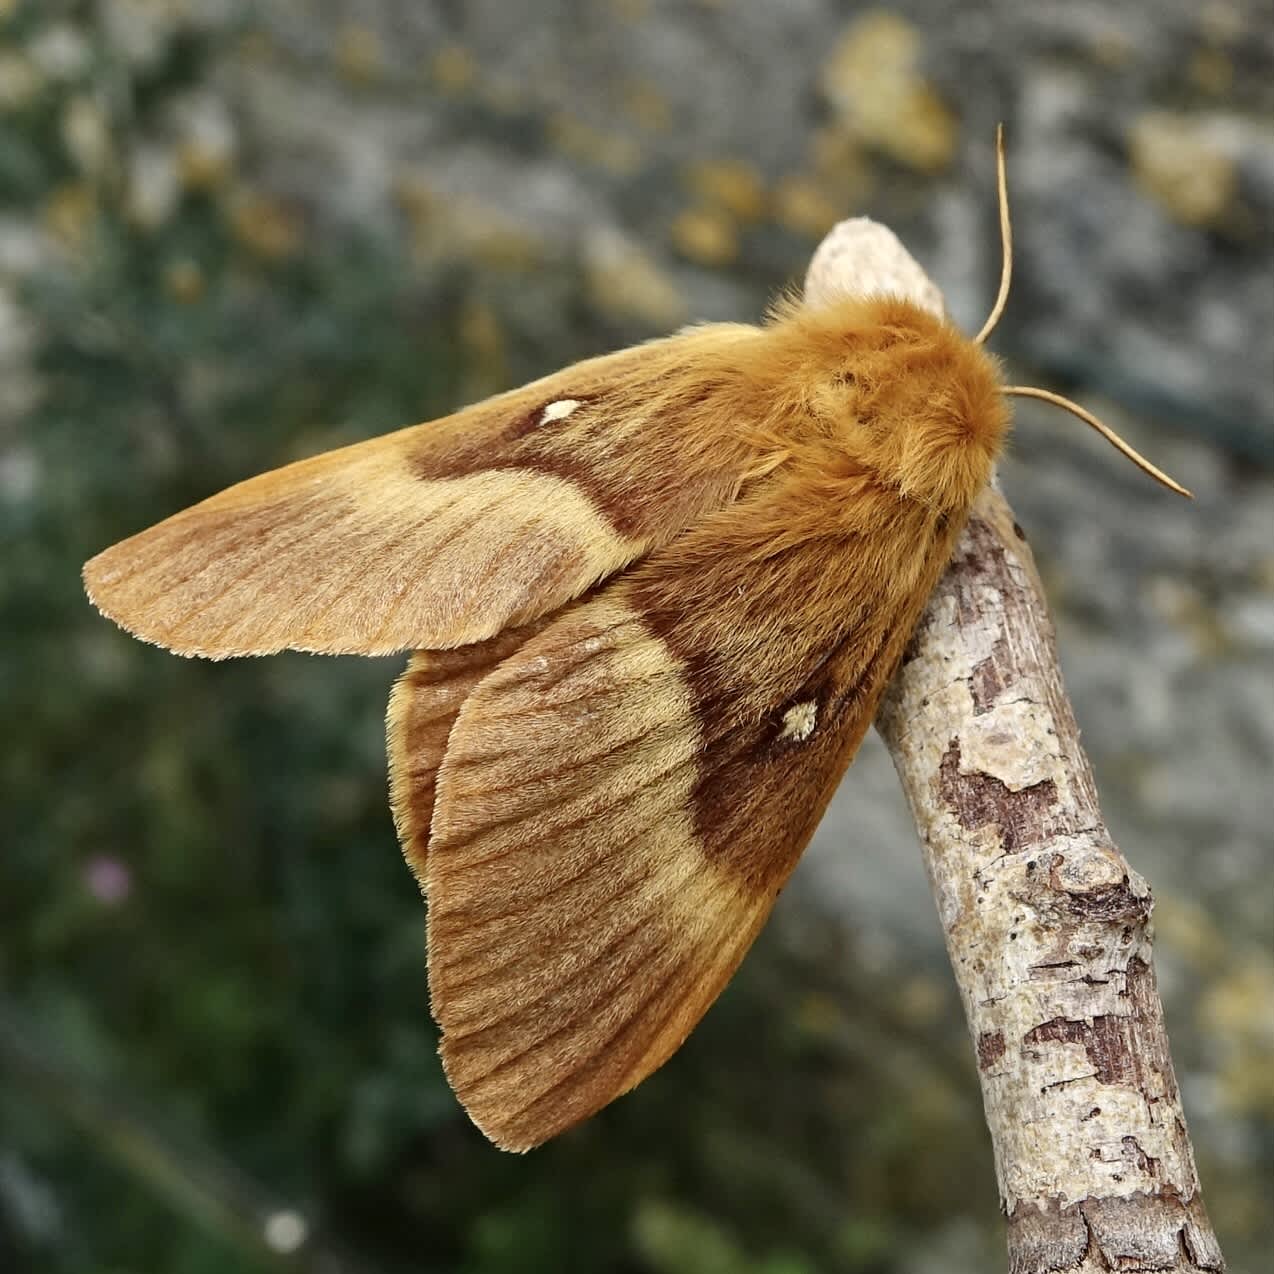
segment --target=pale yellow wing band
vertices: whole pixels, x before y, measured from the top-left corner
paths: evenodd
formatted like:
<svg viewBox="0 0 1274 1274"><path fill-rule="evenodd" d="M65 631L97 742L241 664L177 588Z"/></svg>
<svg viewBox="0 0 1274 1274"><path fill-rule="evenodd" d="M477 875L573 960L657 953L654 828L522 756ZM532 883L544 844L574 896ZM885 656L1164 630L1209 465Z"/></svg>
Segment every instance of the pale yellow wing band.
<svg viewBox="0 0 1274 1274"><path fill-rule="evenodd" d="M479 641L559 606L642 553L645 543L619 535L575 482L543 472L501 468L445 479L419 479L409 471L399 450L378 439L244 482L100 554L85 566L85 585L95 605L130 633L180 654L215 658L273 653L286 648L322 653L386 654L414 647L446 648Z"/></svg>

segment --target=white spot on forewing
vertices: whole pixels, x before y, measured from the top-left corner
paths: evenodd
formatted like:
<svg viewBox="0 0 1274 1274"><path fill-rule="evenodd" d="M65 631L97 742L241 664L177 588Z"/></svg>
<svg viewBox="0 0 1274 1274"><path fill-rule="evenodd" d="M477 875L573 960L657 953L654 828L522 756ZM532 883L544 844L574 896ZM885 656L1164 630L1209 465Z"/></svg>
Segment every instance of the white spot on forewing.
<svg viewBox="0 0 1274 1274"><path fill-rule="evenodd" d="M817 702L812 700L799 703L788 709L783 718L783 726L779 739L791 739L797 742L803 742L811 736L815 729L817 718Z"/></svg>
<svg viewBox="0 0 1274 1274"><path fill-rule="evenodd" d="M571 399L565 399L553 402L547 405L543 410L538 424L542 426L569 417L581 404L581 400Z"/></svg>

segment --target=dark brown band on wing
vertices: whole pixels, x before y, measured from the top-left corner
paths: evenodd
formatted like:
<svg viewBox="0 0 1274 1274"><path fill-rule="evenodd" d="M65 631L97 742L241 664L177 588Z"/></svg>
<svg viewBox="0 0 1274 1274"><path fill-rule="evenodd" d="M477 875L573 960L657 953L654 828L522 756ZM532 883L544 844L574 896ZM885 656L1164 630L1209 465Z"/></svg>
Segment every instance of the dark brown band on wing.
<svg viewBox="0 0 1274 1274"><path fill-rule="evenodd" d="M736 492L745 449L741 446L733 456L722 446L714 463L696 463L687 457L683 430L669 421L692 421L712 389L702 387L643 409L623 400L621 391L561 392L528 407L509 405L507 418L491 414L461 435L449 430L434 437L426 430L406 458L410 473L424 481L460 477L481 471L517 469L546 474L573 483L622 537L663 544L705 512L727 503ZM545 419L545 413L554 403L578 402L565 418Z"/></svg>
<svg viewBox="0 0 1274 1274"><path fill-rule="evenodd" d="M777 892L808 840L868 728L934 581L949 555L954 532L928 518L916 516L917 549L927 564L909 592L867 570L869 546L844 537L821 537L742 561L699 562L678 592L640 567L623 584L627 599L681 668L702 736L701 769L692 797L693 826L706 856L754 888Z"/></svg>

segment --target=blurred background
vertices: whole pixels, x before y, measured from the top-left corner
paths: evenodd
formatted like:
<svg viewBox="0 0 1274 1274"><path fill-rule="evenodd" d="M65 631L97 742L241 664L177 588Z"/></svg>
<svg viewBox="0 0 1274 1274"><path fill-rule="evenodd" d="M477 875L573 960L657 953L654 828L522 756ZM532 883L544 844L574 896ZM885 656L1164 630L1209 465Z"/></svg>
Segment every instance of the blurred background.
<svg viewBox="0 0 1274 1274"><path fill-rule="evenodd" d="M529 1158L497 1154L467 1122L443 1083L425 993L422 906L397 850L386 802L381 716L400 661L304 658L200 665L136 644L91 612L77 582L81 561L110 543L254 471L403 425L694 318L754 319L837 218L867 212L896 228L972 331L999 281L991 138L1006 120L1018 250L1013 300L994 341L1018 379L1076 396L1198 493L1194 506L1172 499L1062 413L1024 406L1003 482L1040 560L1055 610L1064 667L1118 843L1156 889L1159 974L1208 1205L1235 1270L1263 1268L1274 1240L1274 255L1274 20L1261 0L996 1L698 0L0 0L0 800L0 1269L59 1274L314 1271L630 1271L634 1274L978 1274L1003 1268L1003 1244L975 1071L916 845L886 754L870 740L754 955L682 1052L635 1094Z"/></svg>

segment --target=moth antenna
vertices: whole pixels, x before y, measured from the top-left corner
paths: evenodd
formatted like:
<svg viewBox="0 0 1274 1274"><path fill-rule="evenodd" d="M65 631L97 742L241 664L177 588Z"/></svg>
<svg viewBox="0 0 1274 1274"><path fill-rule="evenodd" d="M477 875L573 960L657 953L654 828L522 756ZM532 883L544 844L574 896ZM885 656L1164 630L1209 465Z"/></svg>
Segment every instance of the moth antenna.
<svg viewBox="0 0 1274 1274"><path fill-rule="evenodd" d="M1005 386L1002 392L1009 395L1033 398L1054 404L1072 413L1096 430L1124 455L1145 472L1167 488L1189 499L1193 499L1192 493L1171 478L1142 456L1099 419L1076 403L1060 395L1041 388L1024 386Z"/></svg>
<svg viewBox="0 0 1274 1274"><path fill-rule="evenodd" d="M1194 499L1192 493L1150 462L1122 439L1098 418L1073 401L1050 391L1035 387L1007 386L1002 391L1007 395L1029 397L1048 402L1067 410L1092 427L1131 461L1161 484L1186 498ZM999 291L991 312L972 343L982 345L995 328L1006 306L1012 275L1012 232L1008 201L1004 125L999 123L996 132L997 185L1002 247L1002 269Z"/></svg>
<svg viewBox="0 0 1274 1274"><path fill-rule="evenodd" d="M1001 122L997 125L996 138L997 183L1002 249L1002 270L998 295L992 310L978 334L973 339L974 344L980 345L984 343L996 326L1006 306L1012 275L1012 236L1008 200L1004 135L1004 127Z"/></svg>

